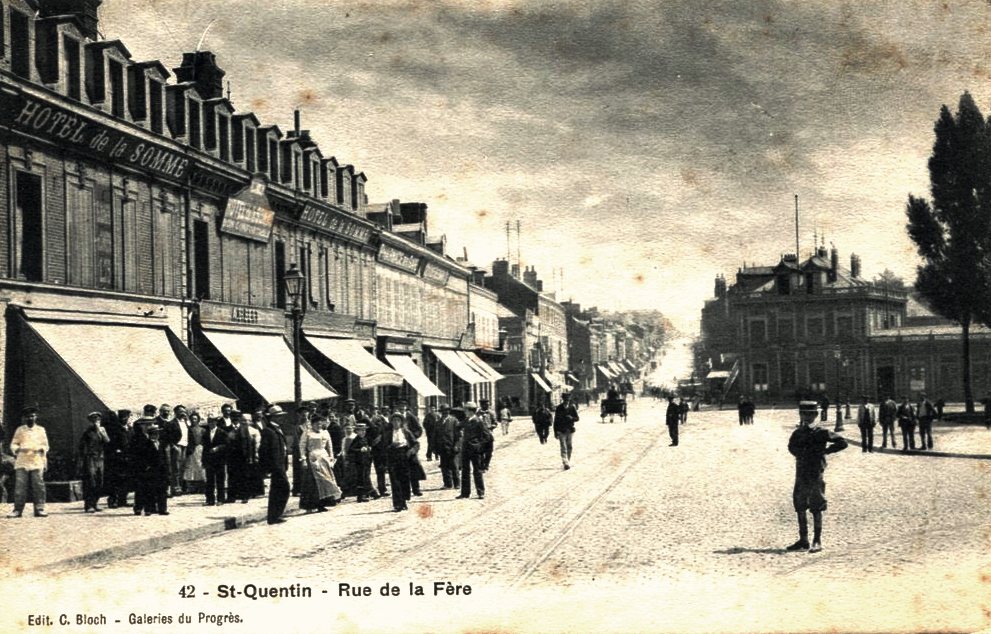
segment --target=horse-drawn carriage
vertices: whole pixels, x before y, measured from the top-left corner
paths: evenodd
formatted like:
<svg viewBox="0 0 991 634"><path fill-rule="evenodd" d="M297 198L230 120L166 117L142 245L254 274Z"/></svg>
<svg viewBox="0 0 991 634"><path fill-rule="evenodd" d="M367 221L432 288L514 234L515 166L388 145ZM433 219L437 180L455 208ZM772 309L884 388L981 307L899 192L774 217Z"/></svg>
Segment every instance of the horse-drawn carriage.
<svg viewBox="0 0 991 634"><path fill-rule="evenodd" d="M614 422L614 416L620 415L625 423L627 416L627 403L624 397L617 395L600 401L600 415L603 423L607 416L609 417L609 422Z"/></svg>

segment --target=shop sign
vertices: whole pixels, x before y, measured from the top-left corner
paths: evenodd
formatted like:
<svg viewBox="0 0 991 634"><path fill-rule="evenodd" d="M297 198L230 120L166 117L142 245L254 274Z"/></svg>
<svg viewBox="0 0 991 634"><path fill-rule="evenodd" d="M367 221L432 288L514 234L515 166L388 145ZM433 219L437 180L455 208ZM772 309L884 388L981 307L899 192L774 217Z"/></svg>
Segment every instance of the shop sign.
<svg viewBox="0 0 991 634"><path fill-rule="evenodd" d="M450 271L444 268L428 262L424 270L423 277L429 281L442 285L446 285L450 277Z"/></svg>
<svg viewBox="0 0 991 634"><path fill-rule="evenodd" d="M383 243L379 248L378 260L382 262L413 273L416 273L419 267L419 257Z"/></svg>
<svg viewBox="0 0 991 634"><path fill-rule="evenodd" d="M275 212L268 207L263 178L255 177L249 186L237 194L228 199L221 222L220 230L226 233L249 239L268 243L270 238L274 222Z"/></svg>
<svg viewBox="0 0 991 634"><path fill-rule="evenodd" d="M171 150L100 123L32 96L0 91L0 124L94 156L102 160L124 165L176 180L184 180L190 171L191 161L183 152Z"/></svg>

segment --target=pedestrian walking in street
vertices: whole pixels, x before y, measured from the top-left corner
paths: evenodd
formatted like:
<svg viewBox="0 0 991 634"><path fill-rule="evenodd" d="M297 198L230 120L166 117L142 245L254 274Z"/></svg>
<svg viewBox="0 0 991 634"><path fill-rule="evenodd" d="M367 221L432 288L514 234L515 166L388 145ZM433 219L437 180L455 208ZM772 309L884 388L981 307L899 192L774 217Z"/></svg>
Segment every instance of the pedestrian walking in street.
<svg viewBox="0 0 991 634"><path fill-rule="evenodd" d="M46 508L46 491L44 481L44 473L47 468L47 458L49 446L46 430L38 422L38 408L30 406L21 410L21 425L15 430L10 443L10 449L15 458L14 467L15 484L14 497L14 508L7 518L20 518L26 503L28 486L31 488L34 508L34 516L39 517L47 517Z"/></svg>
<svg viewBox="0 0 991 634"><path fill-rule="evenodd" d="M562 396L562 401L555 410L553 425L555 436L559 441L561 457L564 470L570 470L573 447L573 436L575 432L575 423L580 419L577 409L571 402L569 393L565 392Z"/></svg>
<svg viewBox="0 0 991 634"><path fill-rule="evenodd" d="M457 418L451 413L449 405L441 404L440 409L442 418L438 425L435 440L435 446L438 452L443 485L443 489L460 488L460 479L461 425Z"/></svg>
<svg viewBox="0 0 991 634"><path fill-rule="evenodd" d="M679 421L682 426L687 423L689 408L688 399L683 396L679 398Z"/></svg>
<svg viewBox="0 0 991 634"><path fill-rule="evenodd" d="M857 415L857 421L861 436L862 452L867 453L873 452L874 429L877 422L874 406L870 404L867 395L862 395L862 403L858 406Z"/></svg>
<svg viewBox="0 0 991 634"><path fill-rule="evenodd" d="M902 400L896 411L896 415L902 436L903 444L902 451L904 452L915 449L915 441L914 436L916 421L916 413L907 396L903 395Z"/></svg>
<svg viewBox="0 0 991 634"><path fill-rule="evenodd" d="M89 425L81 437L78 450L84 502L84 512L88 513L100 511L98 503L99 499L103 493L105 481L104 475L105 457L105 449L109 442L109 437L102 425L102 414L98 411L93 411L87 417Z"/></svg>
<svg viewBox="0 0 991 634"><path fill-rule="evenodd" d="M818 552L822 550L822 513L828 508L825 493L824 471L826 467L826 455L845 449L848 445L846 440L833 432L816 425L817 405L814 401L802 401L800 405L800 425L791 435L788 445L788 450L796 459L795 483L793 493L793 505L798 517L799 533L799 540L787 548L788 551L808 550L810 552ZM807 511L811 511L813 518L813 540L809 544Z"/></svg>
<svg viewBox="0 0 991 634"><path fill-rule="evenodd" d="M511 413L509 408L504 402L498 407L497 416L503 435L508 435L510 426L512 419Z"/></svg>
<svg viewBox="0 0 991 634"><path fill-rule="evenodd" d="M292 463L292 475L291 496L300 496L302 467L301 464L301 453L299 445L299 441L303 433L308 427L310 417L312 413L312 406L304 403L295 413L296 419L294 424L292 425L291 434L287 434L287 441L290 447Z"/></svg>
<svg viewBox="0 0 991 634"><path fill-rule="evenodd" d="M400 400L397 404L404 420L404 425L410 432L416 442L407 455L409 464L410 488L412 496L422 497L421 482L426 479L425 471L420 462L418 453L420 445L419 439L423 436L424 430L417 416L410 408L406 400Z"/></svg>
<svg viewBox="0 0 991 634"><path fill-rule="evenodd" d="M922 392L916 413L920 440L919 450L933 449L932 423L936 416L936 409L924 392Z"/></svg>
<svg viewBox="0 0 991 634"><path fill-rule="evenodd" d="M737 410L738 408L738 420L740 426L746 424L747 414L747 404L745 395L740 395L738 401Z"/></svg>
<svg viewBox="0 0 991 634"><path fill-rule="evenodd" d="M383 442L388 446L388 464L392 493L393 511L398 512L408 510L407 502L411 499L412 493L410 466L410 454L415 454L418 448L418 444L412 432L406 424L404 415L396 410L390 417L389 424L383 435Z"/></svg>
<svg viewBox="0 0 991 634"><path fill-rule="evenodd" d="M122 409L110 415L105 427L109 440L105 450L105 480L108 492L107 508L129 507L128 499L129 491L133 489L129 463L130 446L134 433L133 426L130 420L131 410Z"/></svg>
<svg viewBox="0 0 991 634"><path fill-rule="evenodd" d="M145 427L145 435L137 441L134 456L137 475L137 488L133 511L136 516L144 512L145 517L153 514L168 515L168 496L170 480L170 467L171 453L167 443L161 439L161 428L154 422Z"/></svg>
<svg viewBox="0 0 991 634"><path fill-rule="evenodd" d="M202 460L205 473L205 504L209 506L226 503L228 440L229 432L225 431L220 425L222 418L208 417L206 430L203 437L203 456Z"/></svg>
<svg viewBox="0 0 991 634"><path fill-rule="evenodd" d="M671 441L670 446L678 446L679 442L679 434L678 425L680 418L679 406L674 401L674 396L668 396L668 404L666 412L666 423Z"/></svg>
<svg viewBox="0 0 991 634"><path fill-rule="evenodd" d="M335 460L332 456L332 443L327 429L328 419L318 414L311 421L300 439L301 461L303 471L302 476L299 506L308 512L316 511L323 512L327 510L327 506L334 506L342 496L342 491L335 476L334 468Z"/></svg>
<svg viewBox="0 0 991 634"><path fill-rule="evenodd" d="M287 477L288 461L288 450L285 436L279 425L285 420L285 413L279 405L273 405L267 408L265 426L262 431L259 452L259 460L263 473L270 474L270 481L267 514L267 523L272 524L281 523L285 521L282 517L290 495L290 484Z"/></svg>
<svg viewBox="0 0 991 634"><path fill-rule="evenodd" d="M542 401L537 407L532 417L536 434L541 444L546 444L549 436L550 430L553 420L553 415L548 406L546 401Z"/></svg>
<svg viewBox="0 0 991 634"><path fill-rule="evenodd" d="M478 415L478 407L472 402L467 402L463 406L468 417L461 427L461 485L459 499L466 499L470 497L473 477L476 491L479 499L483 499L485 494L484 471L482 467L482 459L486 449L492 441L492 430L487 421Z"/></svg>
<svg viewBox="0 0 991 634"><path fill-rule="evenodd" d="M819 403L821 410L821 422L828 422L828 417L830 402L827 395L823 394L822 398L820 399Z"/></svg>
<svg viewBox="0 0 991 634"><path fill-rule="evenodd" d="M888 436L890 436L892 448L897 448L895 432L895 423L897 416L898 404L889 396L880 406L879 418L882 429L882 448L887 448Z"/></svg>

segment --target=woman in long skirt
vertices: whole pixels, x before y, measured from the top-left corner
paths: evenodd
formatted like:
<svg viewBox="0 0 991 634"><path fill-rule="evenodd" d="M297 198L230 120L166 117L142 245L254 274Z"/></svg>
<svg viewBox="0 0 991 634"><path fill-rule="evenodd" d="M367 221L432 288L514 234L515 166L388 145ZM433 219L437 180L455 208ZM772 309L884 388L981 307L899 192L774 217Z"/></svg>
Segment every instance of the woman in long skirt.
<svg viewBox="0 0 991 634"><path fill-rule="evenodd" d="M189 422L187 454L182 477L186 483L190 493L201 493L205 487L205 471L202 463L203 445L203 438L205 434L205 428L201 423L201 417L197 411L193 410L189 415Z"/></svg>
<svg viewBox="0 0 991 634"><path fill-rule="evenodd" d="M353 440L356 436L354 427L349 421L344 423L344 437L342 443L342 449L336 466L340 467L339 473L342 475L338 483L342 489L344 497L357 495L357 488L359 476L357 474L356 467L349 456L350 447Z"/></svg>
<svg viewBox="0 0 991 634"><path fill-rule="evenodd" d="M342 491L338 486L334 475L331 439L326 430L327 419L318 417L313 420L300 438L301 460L303 471L301 484L300 507L309 512L316 510L322 512L327 510L326 506L333 506L342 497Z"/></svg>

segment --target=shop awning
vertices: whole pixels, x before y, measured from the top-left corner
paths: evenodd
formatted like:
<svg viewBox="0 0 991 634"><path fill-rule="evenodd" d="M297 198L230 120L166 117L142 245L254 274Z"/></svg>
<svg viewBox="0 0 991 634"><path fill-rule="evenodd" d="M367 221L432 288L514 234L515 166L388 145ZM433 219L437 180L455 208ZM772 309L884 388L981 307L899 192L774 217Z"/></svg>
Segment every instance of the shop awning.
<svg viewBox="0 0 991 634"><path fill-rule="evenodd" d="M618 378L627 371L615 361L611 361L607 363L609 367Z"/></svg>
<svg viewBox="0 0 991 634"><path fill-rule="evenodd" d="M531 373L531 376L537 385L546 392L550 393L553 391L551 387L539 374L535 373Z"/></svg>
<svg viewBox="0 0 991 634"><path fill-rule="evenodd" d="M729 377L730 373L728 370L712 370L706 375L706 379L725 379Z"/></svg>
<svg viewBox="0 0 991 634"><path fill-rule="evenodd" d="M432 351L441 363L462 380L472 385L489 382L489 378L482 376L479 372L472 369L468 362L458 355L456 350L433 348Z"/></svg>
<svg viewBox="0 0 991 634"><path fill-rule="evenodd" d="M603 365L597 365L595 366L599 371L600 373L608 379L612 379L616 378L612 371L607 366Z"/></svg>
<svg viewBox="0 0 991 634"><path fill-rule="evenodd" d="M291 349L282 335L274 334L204 330L203 334L234 367L241 376L269 403L294 401L294 357ZM307 400L319 400L338 396L336 392L316 378L304 362L301 372L302 399Z"/></svg>
<svg viewBox="0 0 991 634"><path fill-rule="evenodd" d="M475 353L471 351L459 351L458 354L468 361L472 364L473 369L477 368L478 373L488 378L489 381L494 382L506 378L493 368Z"/></svg>
<svg viewBox="0 0 991 634"><path fill-rule="evenodd" d="M580 384L580 380L573 374L569 372L565 374L567 380L577 384Z"/></svg>
<svg viewBox="0 0 991 634"><path fill-rule="evenodd" d="M167 327L147 327L117 324L30 321L30 326L62 359L108 409L128 409L139 412L145 403L183 404L188 408L210 409L237 398Z"/></svg>
<svg viewBox="0 0 991 634"><path fill-rule="evenodd" d="M402 386L403 379L402 375L379 360L365 349L358 340L346 338L332 338L307 335L307 341L333 362L359 378L359 385L362 390L385 386Z"/></svg>
<svg viewBox="0 0 991 634"><path fill-rule="evenodd" d="M622 362L625 367L631 372L635 372L637 368L636 367L630 360L627 359Z"/></svg>
<svg viewBox="0 0 991 634"><path fill-rule="evenodd" d="M398 371L410 386L419 394L424 397L438 396L442 397L446 396L422 371L408 355L390 355L386 354L386 359L390 365Z"/></svg>

